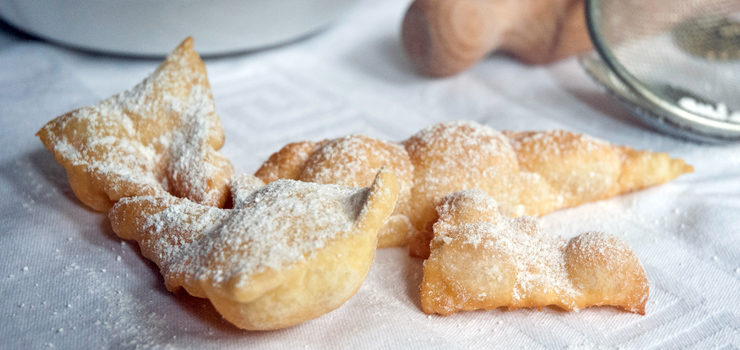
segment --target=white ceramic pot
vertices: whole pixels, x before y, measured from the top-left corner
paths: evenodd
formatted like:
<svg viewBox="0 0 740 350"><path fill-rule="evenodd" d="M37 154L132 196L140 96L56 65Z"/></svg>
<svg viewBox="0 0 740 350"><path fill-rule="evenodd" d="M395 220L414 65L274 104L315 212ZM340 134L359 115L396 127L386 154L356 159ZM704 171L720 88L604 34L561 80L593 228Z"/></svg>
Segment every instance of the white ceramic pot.
<svg viewBox="0 0 740 350"><path fill-rule="evenodd" d="M224 54L276 45L307 35L324 27L343 13L356 0L61 0L0 0L0 15L8 22L18 28L43 38L84 49L127 55L164 55L187 36L194 36L196 49L203 55Z"/></svg>

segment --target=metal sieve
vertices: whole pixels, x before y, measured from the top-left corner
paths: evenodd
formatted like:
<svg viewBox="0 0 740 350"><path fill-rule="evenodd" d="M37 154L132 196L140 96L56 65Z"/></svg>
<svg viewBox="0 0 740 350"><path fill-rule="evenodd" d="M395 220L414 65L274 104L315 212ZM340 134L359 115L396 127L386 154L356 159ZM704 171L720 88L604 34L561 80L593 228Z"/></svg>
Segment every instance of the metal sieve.
<svg viewBox="0 0 740 350"><path fill-rule="evenodd" d="M628 106L639 118L658 129L678 136L706 142L740 141L740 0L586 0L586 21L596 52L580 57L580 63L590 75Z"/></svg>

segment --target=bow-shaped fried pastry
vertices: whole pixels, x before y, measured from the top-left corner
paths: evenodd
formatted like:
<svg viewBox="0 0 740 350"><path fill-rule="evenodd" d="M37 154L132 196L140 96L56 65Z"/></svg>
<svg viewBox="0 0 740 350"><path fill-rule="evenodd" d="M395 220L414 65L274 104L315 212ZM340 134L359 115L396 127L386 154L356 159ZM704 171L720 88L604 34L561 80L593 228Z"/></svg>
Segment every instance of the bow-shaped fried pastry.
<svg viewBox="0 0 740 350"><path fill-rule="evenodd" d="M183 288L192 295L209 299L223 317L240 328L255 330L277 329L291 326L319 316L340 306L358 290L369 270L377 244L377 232L393 210L399 186L393 172L381 170L370 187L360 189L287 180L280 180L252 191L260 185L260 180L249 176L239 177L233 183L234 209L221 209L202 205L168 195L159 197L145 196L121 199L108 213L114 230L121 238L137 240L143 255L158 264L169 290L174 291Z"/></svg>
<svg viewBox="0 0 740 350"><path fill-rule="evenodd" d="M187 38L170 54L154 73L130 90L101 101L97 104L69 112L47 123L37 134L56 159L66 170L70 184L76 196L85 204L98 211L106 211L120 198L139 195L161 195L168 192L207 205L222 206L228 195L228 182L232 173L231 162L215 151L223 146L224 135L214 104L204 64L193 48L193 38Z"/></svg>
<svg viewBox="0 0 740 350"><path fill-rule="evenodd" d="M305 141L288 144L268 159L254 175L267 183L283 178L326 184L335 184L356 187L368 186L373 180L374 174L383 166L393 169L400 183L399 199L394 212L379 232L378 248L406 245L410 234L414 229L406 216L409 211L409 203L413 169L407 154L401 145L383 141L361 135L352 135L341 138L318 142Z"/></svg>
<svg viewBox="0 0 740 350"><path fill-rule="evenodd" d="M491 309L506 307L510 309L555 305L569 311L591 306L606 305L616 306L643 315L650 288L645 272L634 252L618 238L601 233L585 233L568 240L547 236L541 233L535 220L529 217L512 218L502 215L495 200L481 191L467 190L451 194L443 198L437 208L439 219L434 225L434 238L431 244L431 254L424 264L424 275L420 290L422 307L425 312L446 315L462 310Z"/></svg>

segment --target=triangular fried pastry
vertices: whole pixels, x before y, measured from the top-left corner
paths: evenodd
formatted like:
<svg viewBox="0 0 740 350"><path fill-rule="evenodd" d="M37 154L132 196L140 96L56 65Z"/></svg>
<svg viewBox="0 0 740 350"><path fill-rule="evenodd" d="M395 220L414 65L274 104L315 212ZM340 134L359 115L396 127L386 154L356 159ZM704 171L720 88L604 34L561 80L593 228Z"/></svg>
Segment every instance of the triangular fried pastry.
<svg viewBox="0 0 740 350"><path fill-rule="evenodd" d="M363 135L350 135L345 137L317 142L304 141L288 144L268 159L255 174L267 183L283 178L326 184L335 184L356 187L368 186L379 169L384 166L393 169L400 183L399 199L394 212L380 231L378 244L379 248L406 245L410 234L414 229L407 217L412 182L413 168L403 147L398 144L379 140Z"/></svg>
<svg viewBox="0 0 740 350"><path fill-rule="evenodd" d="M693 168L682 160L670 158L667 154L647 151L642 151L623 146L618 146L581 134L559 130L552 131L522 132L503 131L515 151L520 168L521 186L520 200L527 215L542 215L552 211L614 196L667 182L683 174L692 172Z"/></svg>
<svg viewBox="0 0 740 350"><path fill-rule="evenodd" d="M223 146L224 134L214 104L204 64L193 48L193 38L186 38L150 76L130 90L111 97L93 105L69 112L47 123L37 134L59 163L63 165L75 195L85 204L98 211L106 211L120 198L139 195L162 195L168 192L207 205L222 206L228 195L228 182L232 174L231 162L215 151Z"/></svg>
<svg viewBox="0 0 740 350"><path fill-rule="evenodd" d="M502 214L497 202L485 193L477 190L466 190L451 194L441 199L437 208L439 219L433 226L434 238L431 243L431 254L424 264L424 274L420 289L422 310L427 313L447 315L463 310L490 309L505 307L509 309L554 306L567 310L576 310L592 306L610 305L643 315L649 292L649 285L644 269L633 251L623 242L612 236L595 232L584 233L568 240L561 238L548 236L541 232L535 219L528 217L511 218Z"/></svg>
<svg viewBox="0 0 740 350"><path fill-rule="evenodd" d="M460 190L478 188L496 199L503 214L510 216L530 215L535 216L663 183L694 170L682 160L669 158L668 154L634 150L628 147L618 146L584 135L560 130L536 132L499 132L489 127L471 122L448 122L431 126L419 132L404 143L415 169L409 217L419 233L411 237L410 246L411 255L425 257L429 255L429 242L432 238L431 225L436 219L435 200L447 194Z"/></svg>
<svg viewBox="0 0 740 350"><path fill-rule="evenodd" d="M369 188L358 188L281 180L259 187L260 180L250 176L237 177L233 184L234 209L221 209L198 204L189 200L168 195L156 197L144 196L121 199L109 213L113 229L121 238L137 240L143 255L156 263L164 277L168 290L174 291L183 288L192 295L209 299L224 318L238 327L251 330L264 330L288 327L319 316L338 307L356 293L368 272L377 244L377 232L393 210L398 194L399 185L392 171L381 170Z"/></svg>

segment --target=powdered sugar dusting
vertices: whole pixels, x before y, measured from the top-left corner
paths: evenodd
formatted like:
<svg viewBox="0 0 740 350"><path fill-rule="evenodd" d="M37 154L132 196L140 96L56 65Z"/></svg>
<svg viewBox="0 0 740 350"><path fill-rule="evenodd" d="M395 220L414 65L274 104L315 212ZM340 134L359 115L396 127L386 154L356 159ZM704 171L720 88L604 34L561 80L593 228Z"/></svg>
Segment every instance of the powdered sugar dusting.
<svg viewBox="0 0 740 350"><path fill-rule="evenodd" d="M192 49L192 42L187 40L176 49L153 74L131 89L102 101L95 105L82 108L66 114L46 124L39 133L45 144L65 167L79 169L92 178L93 191L103 191L113 202L124 196L171 192L201 202L210 202L220 189L209 186L208 181L224 169L215 169L209 158L213 158L214 147L220 147L222 134L203 64Z"/></svg>
<svg viewBox="0 0 740 350"><path fill-rule="evenodd" d="M385 162L400 163L407 153L400 144L379 141L363 135L351 135L326 142L311 154L311 161L301 175L301 179L311 179L312 182L341 184L347 186L359 187L366 186L372 181L377 170L367 171L372 165L383 166ZM404 167L398 166L394 168L397 177L404 179L411 178L411 165ZM403 181L401 192L408 191L409 184ZM313 163L328 163L334 166L311 166ZM365 174L370 176L359 176Z"/></svg>
<svg viewBox="0 0 740 350"><path fill-rule="evenodd" d="M513 155L513 151L506 137L501 133L489 127L470 121L454 121L450 122L439 123L423 129L404 142L407 150L411 154L426 152L428 148L437 146L441 143L449 143L455 147L445 148L444 161L439 164L451 168L464 169L476 163L484 161L487 157L504 154ZM434 181L440 181L440 179L430 179Z"/></svg>
<svg viewBox="0 0 740 350"><path fill-rule="evenodd" d="M399 181L400 186L399 197L392 215L381 229L379 233L379 247L398 246L406 244L409 236L415 230L408 217L413 173L413 166L404 147L397 143L378 140L364 135L351 135L323 142L314 150L306 161L298 180L358 187L370 185L373 181L377 172L383 167L391 168Z"/></svg>
<svg viewBox="0 0 740 350"><path fill-rule="evenodd" d="M556 305L569 311L596 305L612 305L643 314L649 291L649 285L643 268L631 249L617 238L598 232L585 233L568 240L543 234L534 218L528 217L508 218L501 213L495 200L481 191L474 190L457 192L445 197L438 207L439 220L434 226L434 238L432 242L432 253L425 263L425 274L421 290L424 312L448 314L461 310L504 307L514 308Z"/></svg>
<svg viewBox="0 0 740 350"><path fill-rule="evenodd" d="M458 190L477 188L493 195L507 208L515 209L519 203L519 190L517 182L518 166L515 154L506 137L501 133L491 128L474 122L464 121L456 121L436 124L421 130L403 143L414 166L414 184L412 188L412 205L416 206L410 215L417 229L423 230L433 216L435 201L445 195Z"/></svg>
<svg viewBox="0 0 740 350"><path fill-rule="evenodd" d="M586 135L559 130L526 132L506 132L516 153L521 171L520 180L530 187L524 190L525 195L521 199L530 215L540 215L555 210L605 198L629 190L621 188L619 182L620 175L623 173L626 154L621 148Z"/></svg>
<svg viewBox="0 0 740 350"><path fill-rule="evenodd" d="M141 230L150 232L154 251L162 252L158 264L165 274L183 275L186 280L209 280L217 284L238 276L240 283L246 283L249 277L268 269L279 270L286 266L305 259L332 240L339 238L351 231L367 198L369 189L355 189L333 185L323 185L287 180L278 180L254 192L242 201L232 210L209 208L185 201L177 205L170 205L147 219ZM172 231L198 233L191 239L173 239Z"/></svg>
<svg viewBox="0 0 740 350"><path fill-rule="evenodd" d="M618 194L663 182L680 175L682 170L666 175L655 171L661 167L651 165L667 161L683 164L681 160L670 160L664 155L632 150L626 147L621 147L581 134L561 130L528 132L497 131L488 126L469 121L452 121L432 125L416 133L402 143L407 154L393 144L358 135L352 135L316 144L309 142L288 144L270 158L257 173L260 178L269 180L276 176L319 182L358 186L369 181L367 169L384 162L392 167L401 180L401 195L395 214L405 215L395 227L397 231L406 230L411 237L410 248L413 256L427 257L432 224L436 218L434 204L440 198L457 190L478 189L497 199L503 214L510 216L532 215L538 216L560 209L610 197ZM407 169L412 172L408 187L405 180ZM403 166L397 160L406 158L411 165ZM639 177L640 181L630 181L633 177Z"/></svg>
<svg viewBox="0 0 740 350"><path fill-rule="evenodd" d="M265 185L265 184L261 179L249 174L244 173L233 176L230 185L233 204L233 208L239 208L245 206L248 202L251 194Z"/></svg>
<svg viewBox="0 0 740 350"><path fill-rule="evenodd" d="M505 132L512 136L519 136L510 138L512 146L516 152L521 152L526 144L536 144L538 148L537 152L548 153L558 155L562 154L567 150L581 150L585 152L591 152L600 147L612 145L605 141L592 137L588 135L575 133L563 130L552 130L548 131L539 131L518 133Z"/></svg>
<svg viewBox="0 0 740 350"><path fill-rule="evenodd" d="M572 299L577 293L569 279L563 254L567 241L559 237L552 237L544 234L533 219L529 217L510 218L499 213L497 202L481 191L473 190L456 192L449 196L439 208L440 220L435 227L435 243L449 244L455 236L460 238L464 244L476 247L480 245L488 249L504 250L506 255L511 257L515 267L516 279L512 293L515 300L524 300L530 298L533 291L557 294L563 296L563 300ZM460 223L453 225L446 223L455 218L450 215L459 215L471 206L484 213L476 218L480 221ZM501 277L492 275L485 278L496 280ZM465 206L455 209L455 205Z"/></svg>

